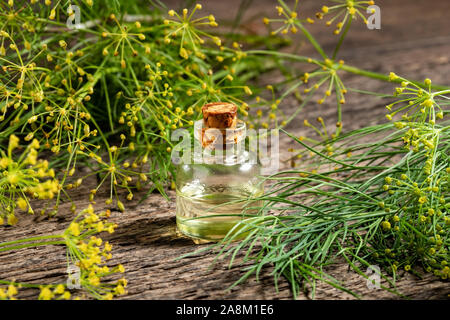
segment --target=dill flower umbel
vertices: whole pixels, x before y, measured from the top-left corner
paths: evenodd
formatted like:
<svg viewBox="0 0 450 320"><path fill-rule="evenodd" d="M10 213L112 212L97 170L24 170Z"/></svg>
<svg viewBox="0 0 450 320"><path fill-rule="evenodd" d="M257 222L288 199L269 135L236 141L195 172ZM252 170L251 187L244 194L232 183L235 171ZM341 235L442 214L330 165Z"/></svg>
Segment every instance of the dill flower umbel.
<svg viewBox="0 0 450 320"><path fill-rule="evenodd" d="M382 188L384 192L383 202L388 218L380 224L384 234L382 243L390 246L388 255L383 255L381 246L376 253L383 258L391 258L394 251L398 261L394 273L400 265L406 272L412 272L414 263L420 262L427 272L432 272L442 279L447 279L448 275L445 267L449 260L448 239L447 195L449 188L449 176L445 166L449 157L438 148L448 132L448 127L441 126L438 121L444 116L436 118L437 113L443 113L441 105L445 105L450 89L436 92L431 91L431 80L426 79L421 86L391 72L388 79L402 83L393 93L397 100L386 107L389 112L389 120L401 113L401 120L394 123L393 127L398 131L400 139L404 144L404 152L408 152L409 156L408 161L414 164L385 177ZM421 237L421 241L412 241L412 235Z"/></svg>
<svg viewBox="0 0 450 320"><path fill-rule="evenodd" d="M388 79L391 81L401 82L401 85L395 89L394 96L399 98L398 100L387 105L386 108L389 112L387 116L386 116L388 120L392 120L397 115L401 116L401 121L396 123L396 126L400 128L404 127L410 122L427 122L432 126L439 120L443 119L444 113L441 105L445 105L447 101L446 94L448 94L448 90L434 91L432 89L432 81L429 79L425 79L422 86L417 83L408 80L391 72Z"/></svg>
<svg viewBox="0 0 450 320"><path fill-rule="evenodd" d="M15 296L18 294L17 286L13 285L15 284L11 284L6 287L0 287L0 300L16 300Z"/></svg>
<svg viewBox="0 0 450 320"><path fill-rule="evenodd" d="M263 19L263 23L267 25L274 23L281 23L282 25L275 30L271 31L271 35L275 35L279 33L286 35L290 32L296 34L299 30L299 28L302 28L302 23L306 22L307 23L313 23L314 21L310 19L303 20L299 20L297 10L299 2L300 1L296 0L294 5L292 9L287 6L283 1L279 1L279 6L276 6L277 13L280 18L274 18L270 19L266 17Z"/></svg>
<svg viewBox="0 0 450 320"><path fill-rule="evenodd" d="M107 26L102 28L101 37L106 40L106 44L103 45L102 53L105 57L110 54L115 57L119 56L120 65L121 69L125 69L130 62L126 61L128 56L125 51L128 50L131 54L131 56L137 56L139 53L137 47L141 47L145 48L145 53L150 55L150 44L143 41L146 40L146 35L141 30L142 24L138 21L133 24L129 23L125 25L119 20L115 14L109 14L109 20L113 21L115 27L111 27Z"/></svg>
<svg viewBox="0 0 450 320"><path fill-rule="evenodd" d="M270 92L271 98L270 100L260 96L256 96L255 101L251 106L251 108L257 108L255 116L251 112L249 115L249 128L268 128L271 126L277 127L286 125L286 116L283 112L279 106L282 100L276 96L274 87L271 85L267 85L266 90Z"/></svg>
<svg viewBox="0 0 450 320"><path fill-rule="evenodd" d="M41 199L52 199L57 193L59 189L59 183L55 178L55 174L54 170L50 168L47 160L37 160L39 146L39 142L35 139L27 146L20 156L17 156L15 151L19 148L19 138L14 135L10 135L7 152L1 150L0 167L0 203L1 207L0 218L6 220L8 224L13 225L17 223L16 209L30 213L34 213L29 201L34 198Z"/></svg>
<svg viewBox="0 0 450 320"><path fill-rule="evenodd" d="M205 59L206 57L204 53L198 48L205 43L205 38L208 38L219 47L222 45L221 39L219 37L211 35L197 28L199 27L206 26L217 27L218 25L213 15L206 16L199 18L194 18L195 11L203 9L200 4L196 4L191 12L187 9L183 9L181 14L180 14L173 10L168 11L168 18L164 20L164 23L168 28L167 32L164 39L165 43L170 44L174 38L179 37L182 39L179 46L179 55L184 59L188 60L192 53L201 59Z"/></svg>
<svg viewBox="0 0 450 320"><path fill-rule="evenodd" d="M67 252L68 280L72 281L72 287L67 283L39 285L40 292L37 299L44 300L67 300L73 298L78 299L84 297L86 293L95 299L111 299L116 296L126 294L127 281L122 276L126 269L120 264L111 266L109 262L112 258L112 245L108 242L102 240L101 234L105 232L113 233L118 225L109 221L111 213L108 209L97 214L91 204L85 209L80 211L63 232L59 234L37 236L37 237L21 239L0 243L1 251L16 250L26 247L34 247L48 245L65 245ZM3 283L10 285L6 288L0 287L0 299L14 299L18 289L25 284L8 281L1 279ZM69 273L69 267L74 268L79 271L74 274ZM38 287L34 283L31 287Z"/></svg>
<svg viewBox="0 0 450 320"><path fill-rule="evenodd" d="M121 187L128 191L128 200L131 200L133 196L131 183L133 182L133 178L135 178L135 183L140 185L141 182L145 182L149 179L145 173L131 170L138 167L138 163L142 165L146 163L147 159L136 159L131 167L127 161L122 165L118 162L120 151L124 148L123 145L126 138L124 134L121 137L121 144L118 146L111 146L108 150L109 159L110 159L109 163L104 161L101 157L93 153L84 154L92 159L100 166L96 173L102 175L102 179L95 189L90 190L89 201L94 202L95 195L100 188L109 178L110 192L110 197L106 200L106 204L111 204L114 198L116 198L116 203L119 210L123 212L125 208L123 204L119 199L117 188ZM76 182L67 186L68 189L79 186L82 182L82 178L79 178ZM129 150L130 145L128 147Z"/></svg>
<svg viewBox="0 0 450 320"><path fill-rule="evenodd" d="M321 61L310 59L307 62L317 67L313 71L304 73L301 79L305 84L310 84L311 79L318 78L316 82L308 88L304 89L304 93L315 92L323 86L325 87L325 91L323 97L316 102L319 104L323 104L332 93L336 94L339 104L346 104L345 94L347 94L347 90L344 84L340 78L338 72L344 64L344 60L335 61L327 58Z"/></svg>
<svg viewBox="0 0 450 320"><path fill-rule="evenodd" d="M125 294L127 281L122 278L114 282L109 281L105 282L102 280L116 274L120 274L125 272L124 268L121 264L111 267L106 264L112 257L111 251L113 246L108 242L95 235L104 232L113 233L118 225L108 221L111 211L107 210L98 214L94 212L92 205L89 205L87 209L82 210L70 224L63 234L67 247L69 260L67 264L77 266L80 270L80 278L78 279L80 286L86 290L96 298L101 299L111 299L115 296ZM45 297L49 298L53 298L55 292L51 292L44 288ZM59 293L61 297L65 299L65 293L60 287ZM40 294L43 295L43 290Z"/></svg>
<svg viewBox="0 0 450 320"><path fill-rule="evenodd" d="M66 290L66 289L65 285L60 284L55 286L54 285L54 289L52 286L42 286L40 289L40 293L38 297L39 300L68 300L72 297L70 291Z"/></svg>

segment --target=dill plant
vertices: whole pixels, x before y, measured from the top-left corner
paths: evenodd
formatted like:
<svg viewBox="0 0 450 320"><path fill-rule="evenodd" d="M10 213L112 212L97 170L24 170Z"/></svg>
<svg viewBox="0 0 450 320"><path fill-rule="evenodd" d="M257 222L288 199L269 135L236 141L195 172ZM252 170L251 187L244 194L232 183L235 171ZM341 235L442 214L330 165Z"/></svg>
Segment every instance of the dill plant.
<svg viewBox="0 0 450 320"><path fill-rule="evenodd" d="M67 267L79 267L79 278L73 280L85 291L75 298L87 298L86 292L92 298L109 300L116 296L125 294L127 281L124 277L112 282L111 277L124 272L124 267L120 264L113 267L107 265L107 261L112 258L112 246L109 242L105 242L97 235L104 231L112 234L118 225L108 221L111 213L108 209L100 213L95 213L93 208L90 204L86 209L80 211L65 230L61 234L43 235L29 238L17 239L0 243L0 252L49 245L64 245L67 250ZM0 287L0 299L14 299L20 288L35 288L41 290L38 299L42 300L59 299L67 300L72 298L71 288L67 288L67 284L39 284L23 283L12 281L0 280L0 284L8 284L7 291ZM102 281L105 277L109 281Z"/></svg>
<svg viewBox="0 0 450 320"><path fill-rule="evenodd" d="M125 211L125 202L132 200L136 191L144 190L148 193L156 190L165 196L166 188L173 186L173 172L170 160L172 147L170 131L180 127L190 127L200 114L200 107L207 101L230 101L238 105L241 113L246 115L248 107L243 98L252 94L242 75L252 63L236 41L226 47L214 30L218 25L213 15L201 16L201 4L179 12L167 9L163 4L144 1L98 1L86 0L64 1L0 1L0 143L2 179L0 183L0 224L16 225L20 211L34 212L30 204L35 199L41 199L41 214L57 215L61 201L71 201L71 194L93 175L98 181L86 196L94 205L97 192L101 189L110 190L105 205ZM96 215L91 207L81 211L63 235L44 235L28 239L19 239L1 243L0 251L16 250L37 245L65 245L68 250L68 261L81 267L82 287L93 298L108 299L125 292L126 279L111 285L102 281L103 277L123 271L123 267L111 268L104 263L110 258L111 247L94 234L113 230L101 221L104 215ZM71 298L65 286L42 285L39 299ZM1 280L9 288L0 292L0 298L14 298L18 287L37 286ZM74 6L78 6L81 24L71 27L65 22L77 19ZM38 153L45 154L45 160L37 160ZM72 212L78 211L72 202Z"/></svg>
<svg viewBox="0 0 450 320"><path fill-rule="evenodd" d="M292 285L294 296L298 295L302 288L312 289L314 297L315 281L322 281L358 296L344 287L346 286L326 273L327 267L345 259L354 270L366 277L364 272L367 267L375 264L381 266L392 278L384 277L393 288L383 287L395 293L395 280L400 269L420 275L420 269L434 274L442 280L448 279L449 241L448 237L450 222L448 215L450 161L449 156L449 121L431 125L428 121L410 121L416 117L424 117L420 111L404 117L406 121L367 127L346 133L339 137L326 142L336 145L333 156L321 151L324 142L311 146L296 137L290 136L299 144L298 154L314 153L311 164L283 171L266 179L272 182L265 195L257 199L265 202L258 215L243 222L238 230L244 234L249 232L245 239L237 245L232 245L233 235L223 241L221 254L234 256L240 251L247 251L244 261L252 262L243 278L238 283L253 273L258 274L265 265L273 265L275 279L285 276ZM436 95L436 101L442 99L445 103L448 98Z"/></svg>
<svg viewBox="0 0 450 320"><path fill-rule="evenodd" d="M169 131L181 127L191 127L194 120L198 119L200 106L207 101L229 100L239 105L242 113L246 115L248 105L241 99L252 92L240 78L246 56L237 42L229 47L223 46L220 38L207 32L207 28L213 29L218 26L213 15L198 17L202 5L196 4L192 10L184 9L180 14L171 9L163 13L161 8L137 1L130 3L102 1L75 1L66 4L59 1L8 1L1 4L1 49L0 98L1 116L0 131L4 137L13 132L26 140L37 139L42 145L41 149L51 151L49 161L54 169L62 169L63 174L59 176L61 187L55 196L56 202L51 214L55 214L62 198L71 199L67 190L79 187L87 176L96 175L99 179L97 187L91 190L92 201L99 187L107 185L110 190L109 204L115 203L122 212L125 206L119 197L119 190L123 189L131 200L133 192L148 185L149 192L156 188L161 194L173 178L169 160L172 147ZM76 13L68 5L78 5L81 15L82 24L70 30L66 25L66 20ZM77 175L77 168L88 166L93 170L85 176Z"/></svg>
<svg viewBox="0 0 450 320"><path fill-rule="evenodd" d="M305 26L316 20L297 18L297 0L292 10L281 0L276 8L280 19L263 18L264 24L281 23L281 27L272 31L271 35L303 32L321 59L267 50L251 50L246 53L274 58L280 64L299 62L315 66L314 70L301 76L289 75L280 87L286 87L280 97L275 96L272 85L266 88L272 92L272 103L257 97L257 103L268 104L277 127L282 128L297 117L305 105L311 102L312 94L322 91L324 97L315 102L321 104L334 93L337 104L337 116L336 131L329 132L323 118L317 117L318 127L306 119L302 122L319 136L319 140L302 136L296 137L283 130L298 145L288 150L294 154L290 160L292 168L266 178L270 186L264 195L251 201L263 201L258 214L239 223L222 242L208 247L220 249L217 258L229 257L230 268L239 253L243 253L244 274L233 286L243 282L251 275L258 277L263 268L271 266L276 285L282 276L291 283L294 298L303 290L310 290L314 298L317 281L325 282L356 297L361 297L327 272L338 262L346 261L353 270L366 278L365 269L373 264L382 267L381 277L387 282L381 288L404 297L403 293L396 291L395 282L401 270L419 275L429 272L445 282L449 276L449 233L450 219L448 215L450 159L449 154L449 123L447 119L450 89L444 86L434 86L429 78L422 82L405 79L392 72L387 76L349 66L336 58L352 21L359 16L367 23L360 10L372 5L374 1L336 1L337 5L330 7L324 6L316 16L319 21L327 15L337 12L327 25L344 15L343 20L337 23L334 33L341 36L331 56L326 53ZM345 72L398 84L392 96L381 95L393 101L386 106L388 123L372 126L349 132L343 131L341 110L347 90L339 75ZM299 96L300 104L291 116L277 123L277 106L303 84L307 86ZM233 241L241 236L245 237L238 244ZM261 126L268 127L268 123L260 122Z"/></svg>
<svg viewBox="0 0 450 320"><path fill-rule="evenodd" d="M222 255L231 255L231 265L237 253L246 249L245 259L252 262L240 282L267 265L273 265L276 281L283 275L291 282L295 297L308 282L314 290L316 281L324 281L344 290L349 290L325 272L325 267L342 258L363 275L361 267L375 262L381 264L394 278L384 277L393 285L399 268L415 273L419 265L443 279L448 278L448 188L449 175L447 110L449 89L431 83L406 80L394 74L384 75L349 66L337 56L353 20L367 21L363 13L374 1L334 1L333 5L323 6L314 19L297 14L298 0L291 9L281 0L276 8L279 18L262 20L270 29L271 38L251 40L268 48L243 51L234 34L221 39L214 31L218 24L213 15L201 16L201 4L177 12L166 8L160 2L87 0L59 1L0 1L0 150L2 223L15 224L17 210L33 211L29 204L32 198L45 199L48 214L56 215L60 201L70 201L70 193L91 176L97 176L97 183L86 196L94 203L97 192L105 187L110 192L105 203L125 212L125 200L133 200L135 192L145 188L148 193L156 190L165 196L165 189L173 186L170 131L180 127L190 127L200 116L200 108L205 102L226 101L235 103L251 128L285 127L294 120L317 92L322 94L318 105L335 95L337 116L336 131L329 132L322 118L318 117L319 128L305 118L303 124L322 136L322 141L304 137L291 137L298 145L291 160L310 158L314 165L294 168L266 178L274 183L261 199L264 203L259 215L246 220L237 232L220 243ZM115 225L106 222L110 212L95 214L91 206L79 214L63 233L0 243L0 251L16 250L37 245L66 245L69 263L77 264L82 269L82 286L91 297L105 299L126 293L126 279L105 283L101 279L124 271L123 266L107 267L111 246L95 234L114 231ZM388 105L387 119L397 121L346 133L343 129L342 107L346 102L347 89L341 78L342 72L399 84L395 92L395 102ZM72 296L65 286L24 284L1 279L0 299L15 298L19 287L39 287L41 299L67 299ZM278 51L273 48L284 43L276 35L301 33L316 50L317 57L307 57ZM328 55L305 26L326 18L326 26L336 23L335 34L339 36L335 50ZM265 70L278 68L287 77L282 83L266 86L272 98L257 97L262 88L250 88L245 82ZM292 115L285 115L278 105L293 93L301 103ZM82 24L72 29L65 24L75 13L68 4L79 6ZM313 70L297 75L284 64L299 61ZM244 241L232 245L234 237L247 231ZM45 154L47 160L36 160L39 152ZM255 98L251 104L246 102L250 96ZM273 30L273 23L282 25ZM256 114L247 111L256 107Z"/></svg>

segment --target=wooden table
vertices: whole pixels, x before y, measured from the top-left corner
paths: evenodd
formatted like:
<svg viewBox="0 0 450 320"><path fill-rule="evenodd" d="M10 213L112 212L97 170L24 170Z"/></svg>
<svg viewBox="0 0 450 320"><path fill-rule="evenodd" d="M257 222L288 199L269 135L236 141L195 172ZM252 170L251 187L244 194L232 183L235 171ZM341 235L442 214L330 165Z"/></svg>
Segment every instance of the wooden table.
<svg viewBox="0 0 450 320"><path fill-rule="evenodd" d="M292 299L289 284L283 279L279 284L279 291L275 292L270 268L265 269L259 281L252 277L244 284L230 291L225 290L243 274L238 264L228 270L226 260L212 265L215 253L205 252L185 259L174 261L176 257L200 248L189 239L177 236L175 225L175 203L165 201L159 194L152 194L140 205L135 201L128 205L125 214L113 210L112 217L119 226L115 233L104 238L113 244L113 264L122 263L125 267L129 294L122 299ZM370 31L359 22L354 24L343 47L340 57L350 64L370 70L385 73L393 71L406 77L421 80L429 76L435 83L450 84L450 20L446 15L450 8L449 0L382 0L376 2L382 8L382 30ZM0 253L0 278L33 283L66 283L65 247L61 246L47 246L39 248ZM65 229L73 216L70 212L70 203L65 203L61 207L57 217L49 219L41 216L21 216L17 227L0 226L0 241L60 232ZM384 104L378 99L349 92L343 115L344 130L348 130L384 121ZM450 285L426 274L423 279L407 274L397 282L399 291L413 298L422 299L447 299L450 292ZM367 288L365 279L348 269L347 265L343 263L329 268L329 272L351 289L367 299L397 298L391 294L381 290L371 290ZM259 0L254 2L244 17L242 28L248 33L265 34L261 19L265 15L275 16L275 1ZM318 107L312 103L289 129L297 135L304 133L300 125L304 118L314 119L320 114L330 126L336 121L335 106L326 103ZM219 22L233 17L239 0L222 1L204 1L204 12L213 12ZM343 78L348 87L387 93L391 92L393 85L346 74ZM326 26L314 24L311 30L327 50L331 50L337 39ZM348 299L353 297L321 283L317 288L316 299ZM72 196L79 209L88 205L87 197L90 181L85 184ZM300 13L310 17L325 1L301 1ZM38 291L34 289L22 289L19 298L35 298ZM297 102L289 98L282 104L286 111L294 109ZM277 80L278 74L269 74L260 82L269 83ZM102 208L107 195L98 194L96 208ZM282 138L281 150L287 150L290 145L289 139ZM312 53L311 49L305 44L304 54ZM165 1L178 7L178 1ZM306 293L299 299L308 299L310 294ZM288 154L284 152L281 157L287 158Z"/></svg>

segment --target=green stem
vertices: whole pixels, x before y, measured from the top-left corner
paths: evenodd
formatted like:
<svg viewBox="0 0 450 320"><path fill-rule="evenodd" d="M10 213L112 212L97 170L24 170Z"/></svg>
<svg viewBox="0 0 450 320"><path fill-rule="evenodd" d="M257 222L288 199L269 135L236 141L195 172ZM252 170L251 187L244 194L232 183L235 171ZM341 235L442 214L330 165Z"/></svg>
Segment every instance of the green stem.
<svg viewBox="0 0 450 320"><path fill-rule="evenodd" d="M328 57L314 37L312 35L302 24L298 23L297 26L301 29L303 33L314 47L323 58L323 59L327 59Z"/></svg>
<svg viewBox="0 0 450 320"><path fill-rule="evenodd" d="M39 288L43 285L39 284L35 284L23 283L11 281L4 280L0 280L0 284L7 285L13 285L17 287L18 286L26 288ZM52 286L57 286L55 285L49 285Z"/></svg>
<svg viewBox="0 0 450 320"><path fill-rule="evenodd" d="M110 105L110 101L108 91L105 75L102 77L101 78L103 86L103 90L105 95L105 100L108 113L108 118L111 131L114 131L114 127L112 118L112 114Z"/></svg>
<svg viewBox="0 0 450 320"><path fill-rule="evenodd" d="M346 65L344 64L341 68L341 70L358 75L364 76L365 77L374 79L389 82L400 83L404 80L399 79L392 81L389 80L389 76L387 75L382 74L365 70L357 68L357 67ZM431 88L435 90L449 90L450 88L446 86L436 85L431 85ZM409 81L412 83L424 89L428 90L428 86L426 86L423 82L413 81Z"/></svg>
<svg viewBox="0 0 450 320"><path fill-rule="evenodd" d="M354 17L350 17L343 32L340 37L339 41L333 53L332 60L334 60L335 59L337 55L350 28L353 18Z"/></svg>
<svg viewBox="0 0 450 320"><path fill-rule="evenodd" d="M401 78L390 82L389 75L379 73L365 70L352 66L343 64L340 68L340 70L370 78L387 82L400 83L402 82ZM275 51L261 50L250 50L245 52L250 55L252 54L259 55L271 55L285 58L301 62L314 63L318 64L321 61L304 56L303 56ZM450 87L446 86L432 84L431 87L432 89L445 91L450 90ZM415 81L409 81L412 83L426 90L430 89L423 82Z"/></svg>
<svg viewBox="0 0 450 320"><path fill-rule="evenodd" d="M17 250L29 247L34 247L48 245L53 245L64 244L67 242L63 241L49 241L45 242L42 242L26 244L14 246L12 246L4 248L0 248L0 252L2 252L12 250Z"/></svg>
<svg viewBox="0 0 450 320"><path fill-rule="evenodd" d="M306 56L302 56L294 54L287 53L275 51L265 50L250 50L246 51L247 56L252 54L259 55L257 54L264 55L271 55L288 58L294 60L302 62L307 62L310 58ZM312 61L319 62L318 60L312 59Z"/></svg>

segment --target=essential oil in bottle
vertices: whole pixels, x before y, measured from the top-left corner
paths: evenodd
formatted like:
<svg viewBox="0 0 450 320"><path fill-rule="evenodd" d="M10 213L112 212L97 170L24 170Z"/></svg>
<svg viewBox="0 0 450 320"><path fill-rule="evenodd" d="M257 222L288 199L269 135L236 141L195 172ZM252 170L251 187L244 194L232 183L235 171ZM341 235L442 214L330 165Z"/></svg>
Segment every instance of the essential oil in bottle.
<svg viewBox="0 0 450 320"><path fill-rule="evenodd" d="M190 149L192 157L188 157L189 161L181 162L177 169L177 195L176 204L177 208L176 217L179 231L195 240L216 241L223 239L237 224L247 217L258 212L259 202L250 200L263 194L263 185L259 178L260 166L256 161L251 161L249 154L245 149L246 126L244 122L237 119L237 107L231 103L207 103L202 109L204 119L194 122L194 146ZM238 227L232 232L239 232Z"/></svg>

